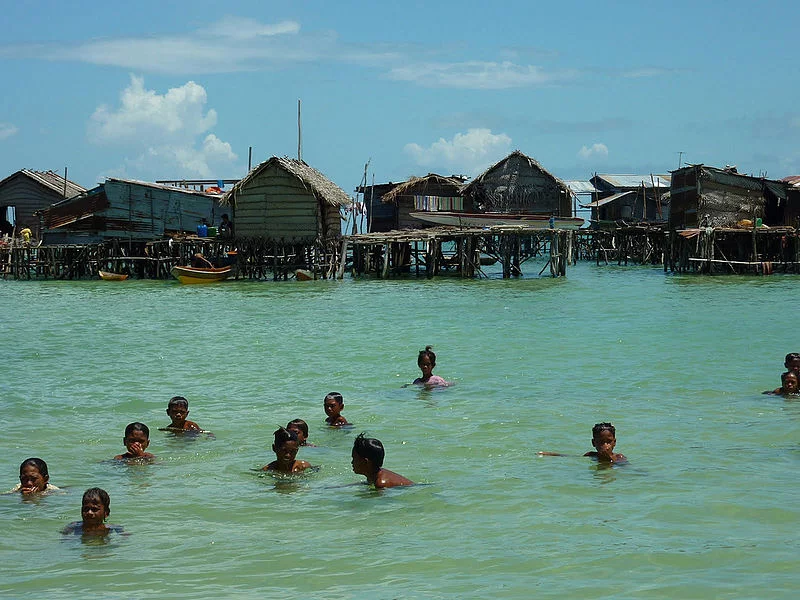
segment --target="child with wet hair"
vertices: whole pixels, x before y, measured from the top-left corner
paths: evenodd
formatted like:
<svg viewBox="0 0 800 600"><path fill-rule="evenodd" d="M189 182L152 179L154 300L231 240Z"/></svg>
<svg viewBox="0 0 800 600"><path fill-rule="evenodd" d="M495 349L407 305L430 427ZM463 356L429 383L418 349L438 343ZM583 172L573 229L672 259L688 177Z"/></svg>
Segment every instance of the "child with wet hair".
<svg viewBox="0 0 800 600"><path fill-rule="evenodd" d="M145 451L149 445L149 428L144 424L140 422L133 422L126 427L123 442L128 452L115 456L115 460L141 460L150 461L156 457L152 454Z"/></svg>
<svg viewBox="0 0 800 600"><path fill-rule="evenodd" d="M166 412L172 422L163 430L182 431L203 431L198 424L187 419L189 413L188 400L181 396L176 396L170 399Z"/></svg>
<svg viewBox="0 0 800 600"><path fill-rule="evenodd" d="M325 423L332 427L340 427L350 424L341 413L344 407L344 403L342 394L338 392L331 392L324 397L324 410L327 416Z"/></svg>
<svg viewBox="0 0 800 600"><path fill-rule="evenodd" d="M353 472L365 476L369 485L373 485L376 489L380 489L392 487L413 485L412 481L400 475L382 467L385 455L383 444L375 438L369 438L362 432L355 438L351 456L351 463Z"/></svg>
<svg viewBox="0 0 800 600"><path fill-rule="evenodd" d="M796 373L800 374L800 353L788 353L785 357L785 361L784 365L787 371L792 371Z"/></svg>
<svg viewBox="0 0 800 600"><path fill-rule="evenodd" d="M618 463L627 461L626 457L621 454L613 452L616 444L615 428L610 422L602 422L594 425L592 431L592 445L596 450L587 452L583 456L596 458L598 462L609 463Z"/></svg>
<svg viewBox="0 0 800 600"><path fill-rule="evenodd" d="M775 389L775 390L762 392L765 394L780 395L784 396L789 395L797 395L800 391L800 374L794 371L790 370L781 374L781 387Z"/></svg>
<svg viewBox="0 0 800 600"><path fill-rule="evenodd" d="M300 447L301 446L315 447L315 445L308 442L307 440L309 433L308 424L303 420L298 418L287 423L286 428L288 431L292 431L297 435Z"/></svg>
<svg viewBox="0 0 800 600"><path fill-rule="evenodd" d="M49 483L49 476L48 467L45 461L39 458L33 457L27 459L21 463L19 470L19 482L10 492L20 492L24 496L28 496L58 490L59 488Z"/></svg>
<svg viewBox="0 0 800 600"><path fill-rule="evenodd" d="M285 428L281 427L274 432L274 441L272 448L276 456L276 460L261 468L261 470L268 471L274 471L288 474L295 473L299 473L313 466L306 461L296 459L300 444L296 433Z"/></svg>
<svg viewBox="0 0 800 600"><path fill-rule="evenodd" d="M63 529L62 534L69 534L95 536L102 536L112 532L122 532L122 526L108 525L104 522L110 515L110 497L106 491L97 487L87 489L83 495L81 512L82 520L71 523Z"/></svg>
<svg viewBox="0 0 800 600"><path fill-rule="evenodd" d="M421 371L422 376L414 380L413 384L418 385L422 385L428 387L445 387L451 384L439 376L432 374L432 370L436 365L436 356L431 346L427 345L424 350L419 351L417 363Z"/></svg>

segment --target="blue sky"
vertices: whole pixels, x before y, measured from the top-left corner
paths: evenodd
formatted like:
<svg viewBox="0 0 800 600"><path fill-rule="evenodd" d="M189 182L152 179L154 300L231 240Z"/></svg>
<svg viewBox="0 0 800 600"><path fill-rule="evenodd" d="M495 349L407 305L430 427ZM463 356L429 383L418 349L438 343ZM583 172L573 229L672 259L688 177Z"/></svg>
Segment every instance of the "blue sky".
<svg viewBox="0 0 800 600"><path fill-rule="evenodd" d="M473 2L228 1L40 2L3 2L6 26L0 50L4 86L0 99L0 179L22 168L63 170L68 165L69 178L89 188L107 176L149 180L179 178L238 178L245 175L250 145L254 164L273 155L297 156L297 100L302 99L303 158L351 194L370 159L369 181L398 181L430 172L474 175L517 148L563 179L587 179L594 173L665 173L680 161L715 165L736 164L742 172L777 178L800 173L800 82L798 75L800 5L795 2L537 2L533 1Z"/></svg>

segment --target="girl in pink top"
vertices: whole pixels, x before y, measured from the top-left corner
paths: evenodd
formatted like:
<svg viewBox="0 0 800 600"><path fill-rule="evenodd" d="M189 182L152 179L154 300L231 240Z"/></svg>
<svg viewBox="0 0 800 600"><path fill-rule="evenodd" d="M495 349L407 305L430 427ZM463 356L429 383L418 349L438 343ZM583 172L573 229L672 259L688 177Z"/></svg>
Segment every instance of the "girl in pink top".
<svg viewBox="0 0 800 600"><path fill-rule="evenodd" d="M440 386L445 387L451 384L439 376L431 374L436 364L436 356L431 346L426 346L425 350L419 352L418 361L418 365L422 373L422 377L415 379L413 383L417 385L423 385L427 387Z"/></svg>

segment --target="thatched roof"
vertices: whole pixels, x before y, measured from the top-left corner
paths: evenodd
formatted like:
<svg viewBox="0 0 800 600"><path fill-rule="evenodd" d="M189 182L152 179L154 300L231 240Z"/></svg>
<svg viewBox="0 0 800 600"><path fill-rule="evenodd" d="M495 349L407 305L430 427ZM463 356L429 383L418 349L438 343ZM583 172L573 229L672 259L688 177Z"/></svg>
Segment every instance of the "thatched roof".
<svg viewBox="0 0 800 600"><path fill-rule="evenodd" d="M461 194L467 194L480 184L482 184L488 175L497 169L501 167L508 161L514 157L518 157L525 161L533 168L534 167L553 179L561 187L569 194L570 192L568 186L561 180L548 171L536 160L524 154L519 150L513 150L508 156L491 166L467 184L461 190Z"/></svg>
<svg viewBox="0 0 800 600"><path fill-rule="evenodd" d="M397 198L401 196L410 194L412 190L418 192L424 192L428 186L437 185L448 185L453 186L454 190L459 190L463 184L462 180L456 177L447 177L432 173L422 177L412 177L407 181L395 187L382 196L382 202L386 203L391 202L396 202Z"/></svg>
<svg viewBox="0 0 800 600"><path fill-rule="evenodd" d="M348 194L319 171L301 160L284 157L272 157L255 167L242 179L231 188L219 202L224 205L231 205L238 192L263 171L268 168L274 166L289 173L294 176L310 191L320 200L331 206L338 207L349 206L352 202Z"/></svg>

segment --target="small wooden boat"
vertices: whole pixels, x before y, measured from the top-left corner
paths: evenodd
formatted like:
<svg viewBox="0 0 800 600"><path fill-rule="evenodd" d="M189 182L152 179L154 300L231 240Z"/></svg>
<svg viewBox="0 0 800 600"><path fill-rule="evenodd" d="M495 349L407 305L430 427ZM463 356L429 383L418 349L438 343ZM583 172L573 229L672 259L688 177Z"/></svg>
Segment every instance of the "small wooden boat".
<svg viewBox="0 0 800 600"><path fill-rule="evenodd" d="M579 229L584 223L584 219L579 217L554 217L551 228L550 217L546 215L519 213L466 213L441 211L423 212L411 212L410 216L427 222L444 225L467 227L519 226L520 227L540 229Z"/></svg>
<svg viewBox="0 0 800 600"><path fill-rule="evenodd" d="M219 268L198 268L186 266L176 266L171 269L171 274L183 284L195 284L212 283L222 281L228 278L232 273L233 266L231 265Z"/></svg>
<svg viewBox="0 0 800 600"><path fill-rule="evenodd" d="M297 281L308 281L314 279L314 275L312 271L304 269L297 269L295 272L295 276Z"/></svg>
<svg viewBox="0 0 800 600"><path fill-rule="evenodd" d="M127 274L123 274L110 272L99 270L98 273L102 280L113 281L122 281L126 280L129 276Z"/></svg>

